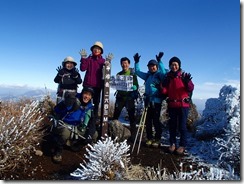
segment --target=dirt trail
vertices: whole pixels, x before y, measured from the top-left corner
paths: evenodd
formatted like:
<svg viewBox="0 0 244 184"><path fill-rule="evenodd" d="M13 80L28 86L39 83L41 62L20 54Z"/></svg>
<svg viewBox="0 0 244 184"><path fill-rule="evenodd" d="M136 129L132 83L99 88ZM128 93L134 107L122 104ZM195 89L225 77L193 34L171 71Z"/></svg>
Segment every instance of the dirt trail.
<svg viewBox="0 0 244 184"><path fill-rule="evenodd" d="M86 154L85 146L78 152L74 152L68 148L64 149L63 154L63 160L61 164L56 164L52 162L50 149L51 145L47 144L50 142L45 141L42 146L42 150L44 154L41 156L33 155L31 161L26 170L20 169L13 173L9 173L9 179L24 180L74 180L75 178L70 176L70 173L80 167L80 163L83 163L84 157L85 152ZM140 164L143 166L153 166L155 169L161 163L161 168L167 168L171 172L175 171L179 168L179 164L184 157L172 154L167 153L167 147L154 148L150 148L146 147L145 142L142 142L139 154L136 154L137 150L137 144L134 151L131 155L131 162L134 166L136 164ZM133 144L134 143L128 142L132 148Z"/></svg>

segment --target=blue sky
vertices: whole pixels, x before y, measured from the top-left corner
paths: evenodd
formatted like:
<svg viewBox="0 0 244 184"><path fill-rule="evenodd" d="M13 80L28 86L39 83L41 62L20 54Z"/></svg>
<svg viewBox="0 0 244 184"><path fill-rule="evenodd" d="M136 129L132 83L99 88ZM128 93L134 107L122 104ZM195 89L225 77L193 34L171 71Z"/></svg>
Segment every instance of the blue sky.
<svg viewBox="0 0 244 184"><path fill-rule="evenodd" d="M140 65L142 71L147 71L147 62L161 51L165 52L162 61L168 69L168 60L175 55L181 59L183 69L192 74L195 87L193 98L206 98L218 97L219 91L224 84L236 85L240 83L240 1L234 0L142 0L138 1L126 0L121 1L111 0L102 1L96 0L7 0L0 0L0 55L2 66L0 70L0 84L11 85L25 85L33 87L56 89L57 85L53 80L56 74L56 69L67 55L75 58L79 68L80 59L79 50L83 48L90 54L90 47L97 41L101 41L104 46L104 56L111 52L115 55L112 61L112 74L114 75L121 70L120 63L120 58L126 56L131 59L131 66L134 66L133 56L137 51L141 56ZM83 79L85 73L80 72ZM144 83L140 80L141 85Z"/></svg>

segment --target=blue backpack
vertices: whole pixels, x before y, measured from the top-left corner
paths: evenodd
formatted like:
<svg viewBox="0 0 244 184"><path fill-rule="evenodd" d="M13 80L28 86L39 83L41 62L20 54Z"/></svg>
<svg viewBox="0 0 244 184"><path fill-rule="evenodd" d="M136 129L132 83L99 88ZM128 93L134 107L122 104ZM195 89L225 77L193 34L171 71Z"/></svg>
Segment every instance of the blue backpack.
<svg viewBox="0 0 244 184"><path fill-rule="evenodd" d="M94 108L93 107L92 103L90 103L86 106L84 107L75 105L68 107L67 108L63 102L60 102L59 104L54 107L54 109L56 113L59 117L59 119L70 125L77 126L83 123L84 122L86 113L90 110Z"/></svg>

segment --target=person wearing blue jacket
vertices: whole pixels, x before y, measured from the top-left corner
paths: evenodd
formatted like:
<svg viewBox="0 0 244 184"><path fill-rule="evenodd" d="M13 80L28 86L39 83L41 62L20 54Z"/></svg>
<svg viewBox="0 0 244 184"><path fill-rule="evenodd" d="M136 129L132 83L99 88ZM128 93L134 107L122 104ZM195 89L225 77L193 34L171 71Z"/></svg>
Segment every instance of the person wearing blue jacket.
<svg viewBox="0 0 244 184"><path fill-rule="evenodd" d="M80 95L73 92L69 92L65 93L64 100L57 104L54 108L56 123L53 127L52 132L54 144L54 151L53 160L56 164L62 161L62 151L64 145L70 146L73 151L78 151L81 147L82 143L88 143L88 140L92 139L94 132L90 129L92 121L93 115L93 108L92 97L94 93L92 88L86 88L84 87Z"/></svg>
<svg viewBox="0 0 244 184"><path fill-rule="evenodd" d="M160 120L161 104L163 100L163 98L161 94L160 93L160 82L163 80L166 73L167 72L161 60L161 59L164 54L163 52L158 52L160 53L156 56L156 60L153 59L149 61L147 65L148 67L148 72L142 72L140 69L139 65L139 61L141 56L137 53L134 55L135 67L135 72L138 77L145 81L145 85L144 104L145 108L149 108L147 110L146 123L145 121L146 127L146 132L147 138L146 145L148 146L159 147L161 140L162 128ZM153 136L153 127L154 125L155 132L155 136Z"/></svg>

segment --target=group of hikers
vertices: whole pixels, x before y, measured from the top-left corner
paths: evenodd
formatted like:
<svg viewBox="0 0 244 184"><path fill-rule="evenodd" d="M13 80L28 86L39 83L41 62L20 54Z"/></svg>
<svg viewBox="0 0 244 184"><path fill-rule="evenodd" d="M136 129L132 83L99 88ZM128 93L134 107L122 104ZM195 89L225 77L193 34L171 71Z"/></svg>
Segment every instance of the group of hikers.
<svg viewBox="0 0 244 184"><path fill-rule="evenodd" d="M119 75L133 76L133 85L129 91L117 90L116 95L115 107L112 119L117 121L123 109L126 108L129 117L131 137L127 140L134 141L137 133L135 113L135 101L139 86L137 76L145 81L144 106L148 112L145 120L146 134L146 146L159 147L161 139L162 129L162 125L160 121L161 104L165 99L168 105L167 110L169 117L168 123L169 127L169 153L183 154L187 143L186 136L186 126L191 97L190 95L194 89L191 74L184 72L181 68L181 62L179 58L174 56L169 61L169 70L165 68L161 59L165 53L161 52L154 59L152 59L147 63L148 71L142 72L139 66L141 56L137 53L133 56L135 64L133 69L130 65L131 63L129 57L122 57L120 60L122 70L116 74ZM90 48L91 52L89 56L84 48L79 52L81 57L80 62L80 71L85 73L84 80L82 80L79 71L76 67L77 64L73 58L69 56L64 59L61 66L57 68L57 74L53 82L58 83L57 100L54 110L55 114L55 120L52 127L52 133L55 146L53 156L53 161L59 164L62 160L62 152L64 145L68 145L74 150L79 150L82 145L95 143L99 137L97 129L97 123L101 92L104 86L103 77L103 68L106 63L111 62L113 55L109 54L104 60L103 55L103 44L97 40ZM83 86L81 93L77 91L79 83ZM178 130L180 134L180 140L178 144L176 138Z"/></svg>

